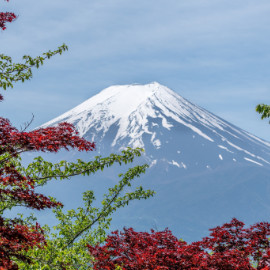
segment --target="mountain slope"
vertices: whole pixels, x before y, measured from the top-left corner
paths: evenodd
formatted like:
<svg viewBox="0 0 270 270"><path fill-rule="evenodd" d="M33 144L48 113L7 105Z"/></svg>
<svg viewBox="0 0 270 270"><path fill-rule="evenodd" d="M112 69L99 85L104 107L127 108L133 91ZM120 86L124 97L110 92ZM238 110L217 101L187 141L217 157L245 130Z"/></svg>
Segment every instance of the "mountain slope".
<svg viewBox="0 0 270 270"><path fill-rule="evenodd" d="M88 139L97 143L97 151L103 155L119 151L127 146L144 148L146 152L141 162L147 162L151 165L146 175L139 180L146 188L154 189L157 193L155 198L142 202L136 202L119 212L113 222L113 228L120 228L124 226L132 226L143 231L152 227L162 229L167 226L172 229L174 233L188 241L197 240L203 235L207 235L207 229L227 221L234 216L248 223L252 223L270 218L270 187L269 183L270 163L270 144L220 118L183 98L168 88L157 83L152 83L145 85L133 85L111 86L73 109L43 125L43 127L55 125L60 122L66 121L74 124L81 135ZM112 180L109 173L105 172L97 177L101 181L92 187L102 193L106 185L110 185ZM74 193L74 185L69 191Z"/></svg>

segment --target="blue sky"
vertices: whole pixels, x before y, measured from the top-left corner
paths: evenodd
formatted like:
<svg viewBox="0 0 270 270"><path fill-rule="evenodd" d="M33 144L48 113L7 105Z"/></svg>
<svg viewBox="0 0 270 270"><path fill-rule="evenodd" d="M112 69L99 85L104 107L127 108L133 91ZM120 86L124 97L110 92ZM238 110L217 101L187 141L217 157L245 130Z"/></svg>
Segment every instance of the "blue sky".
<svg viewBox="0 0 270 270"><path fill-rule="evenodd" d="M270 140L270 127L267 120L262 122L254 108L259 102L270 103L270 0L246 0L136 0L93 0L89 1L53 0L40 1L28 0L12 0L8 3L1 0L0 11L13 11L20 16L15 22L8 25L7 31L0 31L0 52L11 56L18 62L25 53L35 56L50 49L55 49L64 42L69 46L69 51L48 61L42 68L35 72L32 80L23 84L16 84L14 88L5 92L5 100L1 105L1 115L9 118L18 127L31 118L31 113L35 115L34 128L77 105L106 87L115 84L147 83L156 81L167 86L182 96L240 127L266 140Z"/></svg>

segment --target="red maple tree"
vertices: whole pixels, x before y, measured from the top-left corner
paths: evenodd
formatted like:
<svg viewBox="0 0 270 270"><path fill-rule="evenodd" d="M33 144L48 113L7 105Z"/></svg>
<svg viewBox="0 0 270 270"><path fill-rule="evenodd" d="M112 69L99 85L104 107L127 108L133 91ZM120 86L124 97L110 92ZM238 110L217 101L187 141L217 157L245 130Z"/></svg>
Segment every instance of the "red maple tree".
<svg viewBox="0 0 270 270"><path fill-rule="evenodd" d="M191 270L249 270L253 269L270 270L270 223L264 222L258 223L248 228L244 228L244 223L234 218L231 222L210 230L210 236L204 238L200 241L189 244L174 237L169 229L159 232L151 231L151 233L143 232L135 232L132 228L126 229L122 232L115 231L107 237L105 245L88 246L90 252L94 258L94 269L101 269L114 270L118 265L124 270L141 270L145 269L152 270L170 270Z"/></svg>
<svg viewBox="0 0 270 270"><path fill-rule="evenodd" d="M7 22L11 22L15 20L18 17L12 12L0 12L0 28L3 30L7 29L6 28L6 24ZM4 0L8 2L10 0Z"/></svg>

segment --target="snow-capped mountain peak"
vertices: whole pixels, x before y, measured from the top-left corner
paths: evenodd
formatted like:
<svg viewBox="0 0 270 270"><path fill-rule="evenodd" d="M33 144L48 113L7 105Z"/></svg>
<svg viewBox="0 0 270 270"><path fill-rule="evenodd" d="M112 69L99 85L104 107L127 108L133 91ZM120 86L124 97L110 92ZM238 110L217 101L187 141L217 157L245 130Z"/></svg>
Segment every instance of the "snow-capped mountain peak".
<svg viewBox="0 0 270 270"><path fill-rule="evenodd" d="M188 114L188 109L184 109L189 103L167 87L163 86L156 82L144 85L135 84L129 85L122 85L112 86L105 89L98 94L87 100L73 109L54 119L44 124L43 127L66 121L74 124L82 137L94 126L96 131L105 134L113 124L118 123L119 129L111 145L116 145L117 140L122 139L127 136L131 137L130 146L135 147L143 147L144 145L141 139L143 133L152 134L148 129L148 124L147 117L151 117L155 118L160 117L164 128L170 129L171 125L163 114L164 112L167 116L174 115L173 111L178 108L179 113L183 115ZM157 108L161 109L163 113L157 112Z"/></svg>
<svg viewBox="0 0 270 270"><path fill-rule="evenodd" d="M229 158L232 163L240 160L246 162L251 162L260 166L264 164L270 164L268 160L263 157L264 148L268 148L270 144L240 129L200 107L193 104L168 88L156 82L144 85L137 84L127 85L118 85L109 87L84 102L73 109L46 123L41 127L52 126L65 121L74 124L80 135L85 137L90 140L97 142L97 145L104 145L106 141L115 151L127 146L134 147L141 147L147 150L152 149L158 151L176 147L175 151L185 152L185 148L187 152L196 147L194 151L200 153L212 149L213 155L215 160L224 161ZM167 162L180 168L187 168L190 162L195 162L193 157L181 159L177 161L176 156ZM211 168L212 163L209 161L204 167ZM205 157L202 157L202 161L195 161L198 163L205 162Z"/></svg>
<svg viewBox="0 0 270 270"><path fill-rule="evenodd" d="M102 131L105 134L112 125L118 122L119 129L111 145L115 145L118 139L122 139L127 136L131 137L130 146L135 147L143 147L144 145L141 139L142 133L154 134L148 130L148 117L156 118L160 118L163 127L169 129L173 126L168 122L167 117L171 118L182 124L186 125L197 133L210 141L214 141L211 138L189 123L195 119L205 122L205 124L219 126L218 122L212 118L210 122L206 111L203 111L198 107L192 104L168 88L156 82L144 85L135 84L129 85L120 85L108 87L93 97L87 100L73 109L43 125L43 127L55 124L59 122L66 121L75 124L81 136L84 136L94 125L98 132ZM158 145L157 141L152 141Z"/></svg>

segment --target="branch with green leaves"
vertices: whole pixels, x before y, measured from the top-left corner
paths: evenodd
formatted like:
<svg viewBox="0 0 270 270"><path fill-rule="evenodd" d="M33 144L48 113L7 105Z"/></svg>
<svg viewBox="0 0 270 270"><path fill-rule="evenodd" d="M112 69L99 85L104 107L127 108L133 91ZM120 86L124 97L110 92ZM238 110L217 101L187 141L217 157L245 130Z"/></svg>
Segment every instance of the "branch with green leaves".
<svg viewBox="0 0 270 270"><path fill-rule="evenodd" d="M119 175L120 179L119 182L108 190L103 199L99 208L93 206L95 199L93 191L87 191L83 193L84 207L80 207L76 210L70 210L65 213L60 207L54 210L55 215L59 222L52 233L48 225L43 228L46 232L47 236L47 246L43 249L33 249L27 252L27 256L32 260L32 264L19 263L21 269L31 270L34 269L64 269L68 270L75 269L91 269L91 264L92 258L86 247L87 244L92 244L101 243L104 241L111 222L111 215L118 209L127 205L134 200L146 199L153 196L155 192L151 190L144 190L142 186L137 187L133 192L124 192L125 188L131 186L133 180L145 172L148 165L145 164L140 166L136 166L127 170L127 172ZM134 159L132 155L142 153L139 151L130 149L122 152L122 155L111 155L104 164L105 159L101 159L102 165L98 166L94 166L95 170L107 167L117 161L123 163L127 163Z"/></svg>
<svg viewBox="0 0 270 270"><path fill-rule="evenodd" d="M36 159L25 168L21 163L21 157L13 158L9 156L5 155L0 155L0 170L1 168L1 158L9 161L11 165L14 165L19 172L27 178L34 180L35 187L43 186L49 181L56 179L68 179L73 176L79 175L88 176L98 171L102 171L106 168L110 167L117 162L118 165L132 163L135 157L140 157L143 151L143 149L138 148L134 149L128 148L122 151L121 155L112 154L108 157L103 158L100 156L95 157L93 161L86 162L79 159L75 162L60 161L59 163L53 163L45 160L41 157L34 158ZM2 195L1 199L0 208L0 213L2 213L6 210L11 209L16 206L26 206L21 202L14 199L12 200L7 196ZM53 201L57 201L54 198L50 197Z"/></svg>
<svg viewBox="0 0 270 270"><path fill-rule="evenodd" d="M59 47L54 51L49 50L49 51L42 54L42 56L38 56L34 58L28 55L23 55L23 63L14 63L11 57L7 56L3 54L0 54L0 87L5 90L10 87L13 88L13 83L21 81L22 83L26 80L30 80L32 77L32 68L38 68L43 64L45 60L50 58L57 54L61 54L68 49L67 45L63 44L63 45Z"/></svg>
<svg viewBox="0 0 270 270"><path fill-rule="evenodd" d="M260 104L256 106L256 110L260 115L261 113L261 119L269 118L270 116L270 105L262 104Z"/></svg>
<svg viewBox="0 0 270 270"><path fill-rule="evenodd" d="M143 151L143 149L138 148L134 149L128 148L122 151L120 155L116 154L111 154L109 157L103 158L97 155L93 161L86 162L79 159L75 162L60 161L59 163L54 163L46 161L41 157L34 158L34 161L25 168L17 161L16 166L25 176L35 180L36 186L42 186L46 184L49 180L56 179L67 179L73 176L80 175L88 175L93 174L98 171L102 171L106 168L111 166L116 163L120 165L129 163L133 162L135 157L140 157Z"/></svg>

